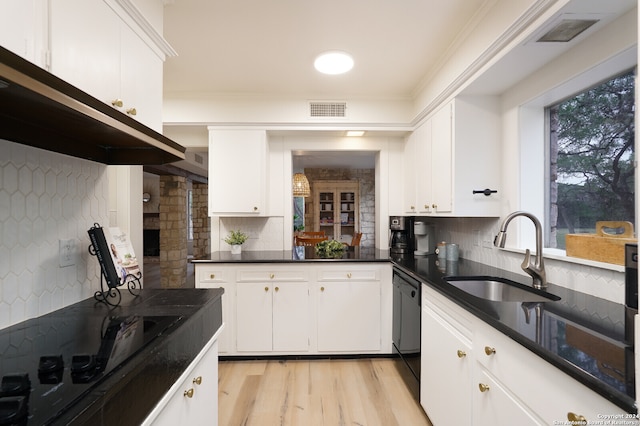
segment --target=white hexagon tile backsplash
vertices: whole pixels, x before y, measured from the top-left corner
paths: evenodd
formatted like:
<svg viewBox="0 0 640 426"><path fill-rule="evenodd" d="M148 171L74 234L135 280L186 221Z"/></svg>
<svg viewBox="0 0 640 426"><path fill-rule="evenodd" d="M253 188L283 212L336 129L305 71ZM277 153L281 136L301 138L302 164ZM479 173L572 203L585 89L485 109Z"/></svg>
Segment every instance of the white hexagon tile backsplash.
<svg viewBox="0 0 640 426"><path fill-rule="evenodd" d="M0 328L47 313L91 296L99 288L100 280L98 261L88 254L89 241L87 231L96 222L108 226L108 190L107 167L101 164L22 145L0 140ZM72 240L74 266L59 267L59 240Z"/></svg>

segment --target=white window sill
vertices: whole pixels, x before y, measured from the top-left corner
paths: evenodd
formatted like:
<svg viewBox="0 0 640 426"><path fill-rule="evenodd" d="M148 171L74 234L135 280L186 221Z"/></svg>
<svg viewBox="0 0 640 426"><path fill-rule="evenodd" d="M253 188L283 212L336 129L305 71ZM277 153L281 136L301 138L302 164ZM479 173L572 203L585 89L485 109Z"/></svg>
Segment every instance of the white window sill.
<svg viewBox="0 0 640 426"><path fill-rule="evenodd" d="M619 272L625 272L625 267L622 265L607 263L567 256L565 250L546 248L543 251L543 258L548 259L576 264L608 270ZM518 253L522 253L524 255L526 249L512 248L503 248L502 250Z"/></svg>

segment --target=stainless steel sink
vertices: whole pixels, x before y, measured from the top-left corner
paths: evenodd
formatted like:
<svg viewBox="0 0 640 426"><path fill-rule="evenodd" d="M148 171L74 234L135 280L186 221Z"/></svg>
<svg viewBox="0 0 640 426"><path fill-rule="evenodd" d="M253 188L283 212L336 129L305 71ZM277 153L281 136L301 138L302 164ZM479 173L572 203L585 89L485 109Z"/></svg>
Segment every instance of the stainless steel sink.
<svg viewBox="0 0 640 426"><path fill-rule="evenodd" d="M560 300L560 297L544 291L534 289L506 279L493 277L448 277L444 280L449 284L473 296L491 301L506 302L547 302Z"/></svg>

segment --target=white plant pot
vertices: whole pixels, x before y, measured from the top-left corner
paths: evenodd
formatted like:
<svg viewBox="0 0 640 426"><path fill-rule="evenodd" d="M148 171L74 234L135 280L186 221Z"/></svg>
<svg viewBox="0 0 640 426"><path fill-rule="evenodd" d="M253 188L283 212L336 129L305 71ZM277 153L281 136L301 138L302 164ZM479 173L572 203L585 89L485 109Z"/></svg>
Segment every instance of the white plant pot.
<svg viewBox="0 0 640 426"><path fill-rule="evenodd" d="M242 246L240 245L231 245L231 254L241 254L241 250Z"/></svg>

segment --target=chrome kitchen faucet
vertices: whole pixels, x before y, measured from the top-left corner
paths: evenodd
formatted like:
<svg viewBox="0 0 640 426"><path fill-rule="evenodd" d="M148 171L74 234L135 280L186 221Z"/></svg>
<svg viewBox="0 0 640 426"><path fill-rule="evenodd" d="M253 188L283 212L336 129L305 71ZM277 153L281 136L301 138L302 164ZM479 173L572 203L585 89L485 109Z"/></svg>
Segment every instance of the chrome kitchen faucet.
<svg viewBox="0 0 640 426"><path fill-rule="evenodd" d="M521 265L522 269L533 278L532 286L537 289L543 290L547 288L546 275L544 265L542 252L543 248L542 241L542 230L540 222L533 214L521 211L517 211L508 215L501 224L500 229L494 240L494 246L504 248L506 240L506 230L511 220L518 216L524 216L528 218L534 223L536 232L536 253L532 264L530 250L526 248L525 257Z"/></svg>

